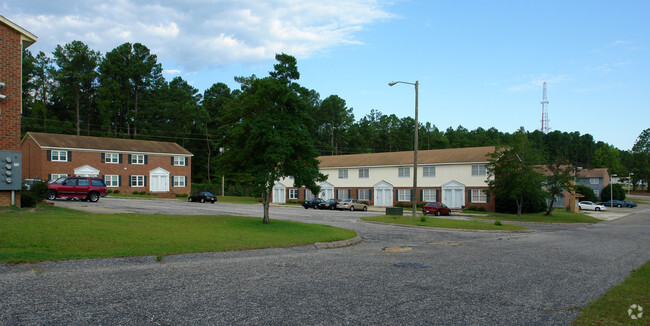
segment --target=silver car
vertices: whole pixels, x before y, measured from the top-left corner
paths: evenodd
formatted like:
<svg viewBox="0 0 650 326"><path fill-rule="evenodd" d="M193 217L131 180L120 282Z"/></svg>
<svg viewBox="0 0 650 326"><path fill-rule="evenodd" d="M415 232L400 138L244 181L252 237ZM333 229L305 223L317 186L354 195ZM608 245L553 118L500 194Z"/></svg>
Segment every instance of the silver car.
<svg viewBox="0 0 650 326"><path fill-rule="evenodd" d="M606 208L604 205L600 205L592 202L590 201L582 201L578 203L578 206L580 210L592 210L597 211L606 210Z"/></svg>
<svg viewBox="0 0 650 326"><path fill-rule="evenodd" d="M346 199L342 201L337 205L337 209L348 210L352 211L356 210L360 210L367 211L367 205L361 202L356 199Z"/></svg>

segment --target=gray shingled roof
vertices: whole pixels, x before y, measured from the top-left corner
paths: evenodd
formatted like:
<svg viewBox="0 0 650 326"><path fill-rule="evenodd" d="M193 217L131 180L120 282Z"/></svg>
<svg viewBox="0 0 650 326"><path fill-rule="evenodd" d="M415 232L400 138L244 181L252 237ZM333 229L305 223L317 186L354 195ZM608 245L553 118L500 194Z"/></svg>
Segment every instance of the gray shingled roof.
<svg viewBox="0 0 650 326"><path fill-rule="evenodd" d="M324 156L317 157L320 161L320 168L348 167L365 166L380 166L403 165L413 164L414 155L413 151L399 152L375 153L346 155ZM495 151L495 147L491 146L485 147L460 148L448 149L424 150L418 150L418 164L443 164L487 162L489 158L487 155Z"/></svg>
<svg viewBox="0 0 650 326"><path fill-rule="evenodd" d="M28 132L23 139L32 138L42 149L59 149L97 151L107 151L137 153L166 154L174 154L179 155L192 156L192 153L176 143L144 140L128 139L97 137L42 133L36 132Z"/></svg>

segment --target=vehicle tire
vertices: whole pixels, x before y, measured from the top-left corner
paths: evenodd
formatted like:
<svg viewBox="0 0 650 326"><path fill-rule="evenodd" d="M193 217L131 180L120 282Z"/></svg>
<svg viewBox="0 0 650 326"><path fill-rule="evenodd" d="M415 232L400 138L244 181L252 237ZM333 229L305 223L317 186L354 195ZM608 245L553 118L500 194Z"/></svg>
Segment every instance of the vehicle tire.
<svg viewBox="0 0 650 326"><path fill-rule="evenodd" d="M600 209L601 208L597 207L596 206L595 211L600 211Z"/></svg>
<svg viewBox="0 0 650 326"><path fill-rule="evenodd" d="M51 190L48 192L47 199L50 200L55 200L57 196L56 192L55 190Z"/></svg>
<svg viewBox="0 0 650 326"><path fill-rule="evenodd" d="M448 216L451 216L451 211L450 209L446 215Z"/></svg>
<svg viewBox="0 0 650 326"><path fill-rule="evenodd" d="M364 206L363 211L367 211L367 206Z"/></svg>
<svg viewBox="0 0 650 326"><path fill-rule="evenodd" d="M441 214L439 209L438 212L437 210L435 215L437 216L440 216Z"/></svg>
<svg viewBox="0 0 650 326"><path fill-rule="evenodd" d="M90 192L88 195L87 199L91 202L97 202L99 199L99 194L96 192Z"/></svg>
<svg viewBox="0 0 650 326"><path fill-rule="evenodd" d="M188 197L188 202L192 202L193 201L191 197Z"/></svg>
<svg viewBox="0 0 650 326"><path fill-rule="evenodd" d="M202 197L200 200L201 203L204 203L205 201L204 197L203 199Z"/></svg>
<svg viewBox="0 0 650 326"><path fill-rule="evenodd" d="M350 211L354 211L355 210L354 206L350 206Z"/></svg>
<svg viewBox="0 0 650 326"><path fill-rule="evenodd" d="M305 210L306 209L310 208L308 206L304 206Z"/></svg>
<svg viewBox="0 0 650 326"><path fill-rule="evenodd" d="M616 206L619 208L623 207L619 204Z"/></svg>
<svg viewBox="0 0 650 326"><path fill-rule="evenodd" d="M335 206L330 206L330 210L335 210L336 209Z"/></svg>

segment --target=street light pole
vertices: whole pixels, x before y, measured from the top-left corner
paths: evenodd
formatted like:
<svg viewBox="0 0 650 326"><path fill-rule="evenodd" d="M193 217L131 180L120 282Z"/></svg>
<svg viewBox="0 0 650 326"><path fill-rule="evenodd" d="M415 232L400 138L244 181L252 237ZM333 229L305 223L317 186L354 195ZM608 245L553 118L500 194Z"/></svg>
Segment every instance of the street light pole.
<svg viewBox="0 0 650 326"><path fill-rule="evenodd" d="M611 174L610 177L610 207L614 207L613 200L613 177L615 177L618 175L616 174Z"/></svg>
<svg viewBox="0 0 650 326"><path fill-rule="evenodd" d="M632 182L631 175L634 175L634 173L629 173L628 178L628 197L630 194L630 188L631 188L633 184Z"/></svg>
<svg viewBox="0 0 650 326"><path fill-rule="evenodd" d="M413 207L412 216L416 218L417 210L417 185L418 163L419 132L418 117L418 93L419 83L416 79L415 83L406 82L400 81L394 81L389 83L388 86L393 86L399 83L414 85L415 89L415 120L414 143L414 160L413 167L414 165L413 178Z"/></svg>

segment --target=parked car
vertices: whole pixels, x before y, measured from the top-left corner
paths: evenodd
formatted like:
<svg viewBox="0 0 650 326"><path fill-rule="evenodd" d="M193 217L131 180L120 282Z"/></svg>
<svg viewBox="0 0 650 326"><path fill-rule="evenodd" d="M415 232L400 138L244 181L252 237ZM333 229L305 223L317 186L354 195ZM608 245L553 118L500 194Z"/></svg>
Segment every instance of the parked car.
<svg viewBox="0 0 650 326"><path fill-rule="evenodd" d="M340 205L340 201L337 199L330 199L328 200L318 204L318 209L328 209L333 210L337 209L338 205Z"/></svg>
<svg viewBox="0 0 650 326"><path fill-rule="evenodd" d="M324 202L324 200L320 198L313 198L303 201L302 206L306 209L310 208L314 208L314 209L318 208L319 204Z"/></svg>
<svg viewBox="0 0 650 326"><path fill-rule="evenodd" d="M578 206L580 210L592 210L597 211L606 210L606 207L603 205L597 204L590 201L582 201L578 203Z"/></svg>
<svg viewBox="0 0 650 326"><path fill-rule="evenodd" d="M216 196L209 192L199 192L199 193L192 195L189 196L188 199L189 202L199 202L203 203L207 201L213 204L217 201L217 200Z"/></svg>
<svg viewBox="0 0 650 326"><path fill-rule="evenodd" d="M628 207L632 208L637 207L637 204L631 201L626 201L628 200L624 201L626 207Z"/></svg>
<svg viewBox="0 0 650 326"><path fill-rule="evenodd" d="M367 211L367 205L363 203L362 203L356 199L346 199L342 201L341 201L339 205L337 205L338 209L345 210L351 210L349 211L360 210Z"/></svg>
<svg viewBox="0 0 650 326"><path fill-rule="evenodd" d="M438 216L443 215L451 215L451 209L444 204L436 202L430 202L423 206L422 211L424 215L430 214L434 214Z"/></svg>
<svg viewBox="0 0 650 326"><path fill-rule="evenodd" d="M613 202L609 200L607 201L598 203L601 205L609 207L623 207L625 206L625 202L620 200L613 200Z"/></svg>
<svg viewBox="0 0 650 326"><path fill-rule="evenodd" d="M107 189L105 183L101 178L83 177L62 177L48 184L48 191L47 200L54 200L57 198L76 198L93 202L97 202L99 198L107 195Z"/></svg>

